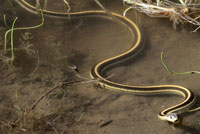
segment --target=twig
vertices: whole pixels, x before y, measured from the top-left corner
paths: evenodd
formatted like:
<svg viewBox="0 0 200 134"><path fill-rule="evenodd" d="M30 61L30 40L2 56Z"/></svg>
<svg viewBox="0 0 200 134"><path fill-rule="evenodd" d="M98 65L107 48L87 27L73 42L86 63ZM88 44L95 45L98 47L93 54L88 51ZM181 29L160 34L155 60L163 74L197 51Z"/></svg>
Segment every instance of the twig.
<svg viewBox="0 0 200 134"><path fill-rule="evenodd" d="M25 114L24 114L21 116L15 121L11 123L9 123L10 126L15 127L16 124L20 121L21 121L24 116L25 115L26 115L32 111L42 99L50 93L58 88L63 86L66 85L78 83L83 83L90 82L99 81L101 80L97 78L89 79L88 77L88 79L84 77L80 77L84 79L80 80L76 80L67 82L60 82L52 88L48 90L41 96L35 101L29 109L25 111L27 113ZM107 79L113 76L112 74L111 76L109 76L105 79Z"/></svg>
<svg viewBox="0 0 200 134"><path fill-rule="evenodd" d="M66 4L67 8L68 19L70 20L70 13L71 9L70 5L67 0L63 0L64 3Z"/></svg>
<svg viewBox="0 0 200 134"><path fill-rule="evenodd" d="M124 5L125 4L132 5L129 7L132 7L139 11L140 12L144 13L151 17L166 17L170 19L173 23L173 26L176 30L176 25L187 23L197 26L197 28L192 32L196 32L199 29L200 23L199 21L194 18L194 17L198 15L199 10L199 4L198 4L194 1L192 1L188 2L183 0L179 0L180 2L181 3L177 3L167 0L162 1L160 0L156 0L156 2L154 1L148 0L142 1L144 0L123 0ZM124 14L125 16L126 12L131 8L127 8L129 9L125 10ZM196 17L198 18L200 16Z"/></svg>
<svg viewBox="0 0 200 134"><path fill-rule="evenodd" d="M28 113L36 107L36 106L43 98L56 89L65 85L77 83L80 83L86 80L77 80L75 81L65 82L61 82L52 88L50 89L46 92L39 98L36 100L28 111Z"/></svg>
<svg viewBox="0 0 200 134"><path fill-rule="evenodd" d="M9 27L6 20L6 15L4 13L4 22L5 26L9 29Z"/></svg>
<svg viewBox="0 0 200 134"><path fill-rule="evenodd" d="M40 6L41 8L40 4L40 0L36 0L36 6L35 4L36 9L36 11L39 15L40 11Z"/></svg>
<svg viewBox="0 0 200 134"><path fill-rule="evenodd" d="M126 14L130 9L134 9L134 7L129 7L123 12L123 16L127 17L126 16Z"/></svg>
<svg viewBox="0 0 200 134"><path fill-rule="evenodd" d="M36 107L36 106L43 98L56 89L65 85L73 84L76 83L80 83L86 80L74 80L76 81L65 82L61 82L56 85L52 88L50 89L46 92L32 104L32 106L26 111L26 115L27 114ZM16 124L20 121L21 121L24 116L20 116L17 120L11 123L9 123L10 126L15 127Z"/></svg>
<svg viewBox="0 0 200 134"><path fill-rule="evenodd" d="M115 21L120 24L121 24L123 23L119 20L121 19L119 19L113 15L113 13L106 9L98 0L94 0L100 7L101 9L105 11L105 13Z"/></svg>
<svg viewBox="0 0 200 134"><path fill-rule="evenodd" d="M7 0L13 11L14 14L15 12L15 8L11 1L12 0Z"/></svg>
<svg viewBox="0 0 200 134"><path fill-rule="evenodd" d="M44 10L47 10L48 0L44 0Z"/></svg>

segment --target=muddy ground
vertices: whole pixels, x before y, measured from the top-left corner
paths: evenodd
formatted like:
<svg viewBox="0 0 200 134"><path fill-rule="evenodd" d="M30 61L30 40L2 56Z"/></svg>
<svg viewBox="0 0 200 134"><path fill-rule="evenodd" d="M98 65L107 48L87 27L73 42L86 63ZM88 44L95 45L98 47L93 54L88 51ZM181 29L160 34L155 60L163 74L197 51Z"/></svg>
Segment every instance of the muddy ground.
<svg viewBox="0 0 200 134"><path fill-rule="evenodd" d="M159 119L156 115L163 109L176 104L183 99L177 96L136 96L114 92L98 87L92 82L79 77L71 70L70 66L75 65L79 70L79 74L85 78L90 79L90 70L95 64L104 59L114 56L123 52L132 46L133 39L126 27L110 19L102 18L98 16L90 17L84 17L72 19L64 18L52 18L45 15L45 24L38 28L30 30L22 30L14 31L15 60L12 67L6 61L7 58L1 56L0 67L0 133L5 134L9 133L14 134L30 133L35 134L119 134L196 134L200 133L200 112L181 114L182 120L180 125L175 127ZM167 72L163 67L160 60L160 54L163 50L165 60L172 69L176 71L200 70L199 62L200 60L200 54L199 33L190 33L191 26L178 26L176 31L173 29L172 24L168 19L155 18L151 18L138 12L130 11L127 16L137 23L140 27L145 40L145 45L144 49L136 59L131 59L125 63L107 72L108 76L115 74L111 79L116 82L133 85L147 85L174 84L183 86L192 90L197 96L197 107L200 99L199 82L200 75L174 75ZM22 8L13 0L7 1L1 0L0 11L0 44L1 50L3 50L4 34L11 26L16 15L18 18L15 27L35 26L41 23L41 16L31 14ZM69 1L73 11L79 11L93 9L99 9L96 3L91 0L73 0ZM124 7L121 0L98 0L109 10L121 14L126 7ZM75 80L85 80L81 83L67 84L54 90L54 91L47 95L28 113L28 111L40 96L57 85L61 82L77 81ZM56 11L66 11L62 2L48 0L48 9ZM5 14L8 27L4 24L3 14ZM9 34L7 49L10 50L10 36ZM6 57L10 57L10 51L7 51ZM22 119L15 123L13 123L19 119Z"/></svg>

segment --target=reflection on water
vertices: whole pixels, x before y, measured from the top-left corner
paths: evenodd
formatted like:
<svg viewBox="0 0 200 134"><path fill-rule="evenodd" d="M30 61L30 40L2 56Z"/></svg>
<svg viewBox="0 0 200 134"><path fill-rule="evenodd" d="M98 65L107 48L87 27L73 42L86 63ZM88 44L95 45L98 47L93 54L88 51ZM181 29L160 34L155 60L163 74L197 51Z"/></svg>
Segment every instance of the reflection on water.
<svg viewBox="0 0 200 134"><path fill-rule="evenodd" d="M109 19L95 16L93 17L84 17L73 19L60 19L45 17L45 25L40 28L32 30L28 30L34 37L29 41L39 53L39 66L33 79L28 76L37 64L37 60L32 60L23 52L16 52L16 66L19 70L20 74L16 76L12 75L6 75L8 70L1 68L1 94L0 98L6 95L8 99L4 102L0 101L4 105L0 109L1 116L8 115L4 111L7 107L8 102L22 107L31 105L33 101L37 99L38 95L60 81L65 80L69 81L76 78L73 73L69 72L68 65L72 64L77 66L81 75L90 78L89 74L91 67L100 61L119 54L131 47L134 41L126 27ZM150 96L152 97L130 95L117 93L94 87L91 83L67 87L62 91L58 91L54 94L50 95L46 102L42 102L35 111L38 121L34 122L33 130L40 133L48 130L41 130L38 126L52 120L51 118L56 116L56 122L59 127L55 127L59 132L74 133L113 133L118 134L122 133L133 134L147 134L151 133L158 134L175 134L179 133L190 134L197 134L200 132L199 125L199 111L188 115L182 115L182 123L176 129L167 123L158 119L157 114L163 109L176 104L182 101L182 97L172 96ZM198 86L199 88L198 75L173 75L168 73L163 67L160 60L160 54L164 49L165 55L165 60L171 68L177 71L194 70L200 69L198 62L200 59L198 48L200 48L199 43L198 33L192 34L184 30L179 30L175 31L168 20L150 18L142 14L138 14L136 21L141 22L141 28L145 41L145 48L136 59L131 59L125 63L112 69L107 72L108 76L114 74L111 80L121 83L133 85L146 85L177 84L189 88L199 96ZM16 27L27 26L37 24L41 22L40 17L33 15L21 8L16 3L16 15L20 17ZM122 6L121 2L113 2L103 3L109 10L113 10L120 13ZM93 9L98 7L92 2L87 1L89 5L78 5L80 9ZM20 35L25 31L14 31L16 47L18 47ZM134 20L134 12L129 12L127 16ZM14 114L8 118L3 118L3 120L11 119L17 115ZM49 1L50 5L55 5L55 1ZM101 126L109 121L113 121L108 124L102 127ZM12 19L7 22L11 24ZM42 127L50 128L48 125ZM1 23L1 27L5 26ZM15 95L11 94L15 91ZM60 4L56 3L57 7Z"/></svg>

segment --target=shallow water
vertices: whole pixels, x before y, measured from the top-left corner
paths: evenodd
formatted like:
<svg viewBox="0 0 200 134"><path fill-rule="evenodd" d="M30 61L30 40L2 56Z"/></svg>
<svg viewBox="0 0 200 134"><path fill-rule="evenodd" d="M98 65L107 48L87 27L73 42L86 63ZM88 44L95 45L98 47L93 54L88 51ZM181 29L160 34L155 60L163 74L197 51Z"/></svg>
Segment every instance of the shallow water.
<svg viewBox="0 0 200 134"><path fill-rule="evenodd" d="M131 36L129 30L125 27L108 18L103 18L98 16L90 17L84 17L68 20L67 18L63 19L53 18L46 16L44 25L38 29L14 31L14 41L17 48L23 43L19 40L25 32L30 32L33 37L28 43L33 45L33 50L38 53L39 57L35 54L29 55L24 51L15 51L16 59L14 63L17 70L14 73L9 71L7 66L2 63L0 81L1 85L0 90L0 109L1 121L5 122L12 121L21 116L24 110L29 108L43 93L61 81L69 81L78 79L74 73L70 72L68 66L72 64L78 67L80 75L89 78L90 69L97 63L102 60L119 54L131 47L134 40ZM11 133L22 133L24 130L27 133L60 133L72 134L70 133L91 134L97 133L102 134L119 134L123 133L132 134L196 134L200 133L200 126L199 111L189 114L182 114L182 123L176 128L159 119L156 115L163 109L181 102L183 98L176 96L137 96L119 93L96 87L93 83L83 83L66 86L56 90L43 99L37 106L32 114L25 118L25 123L21 122L15 127L11 129ZM144 49L137 58L132 59L121 65L108 71L107 76L114 75L111 79L116 82L133 85L154 85L171 84L180 85L190 89L198 96L200 95L198 90L199 84L198 79L200 75L174 75L167 72L161 64L160 55L161 51L164 51L164 58L169 67L176 71L200 70L198 63L200 59L199 44L199 33L190 33L186 28L180 27L176 30L174 30L170 21L166 19L150 18L148 16L130 11L127 16L135 21L140 27L145 41L145 45ZM15 9L13 14L12 8L4 9L5 6L0 7L2 13L7 14L8 24L11 25L15 16L19 16L15 27L32 26L41 23L41 17L27 12L12 1ZM73 0L72 7L74 11L93 9L99 8L93 1L77 1L77 3ZM124 8L121 1L105 1L101 3L109 10L121 14ZM64 9L63 4L50 0L48 8L56 11ZM0 133L5 133L10 130L1 123ZM30 75L39 63L39 67L34 74ZM10 6L5 0L2 5ZM1 18L1 27L5 27ZM58 8L61 4L61 8Z"/></svg>

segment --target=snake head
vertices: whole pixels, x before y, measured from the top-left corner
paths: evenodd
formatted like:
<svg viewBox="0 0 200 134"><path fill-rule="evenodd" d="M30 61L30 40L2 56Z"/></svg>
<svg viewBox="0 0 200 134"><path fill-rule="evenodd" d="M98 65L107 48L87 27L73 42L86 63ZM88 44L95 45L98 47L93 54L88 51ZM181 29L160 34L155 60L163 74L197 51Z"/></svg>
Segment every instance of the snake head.
<svg viewBox="0 0 200 134"><path fill-rule="evenodd" d="M180 123L180 120L177 114L175 113L170 113L168 114L167 114L165 118L166 118L166 120L174 124L176 124Z"/></svg>

